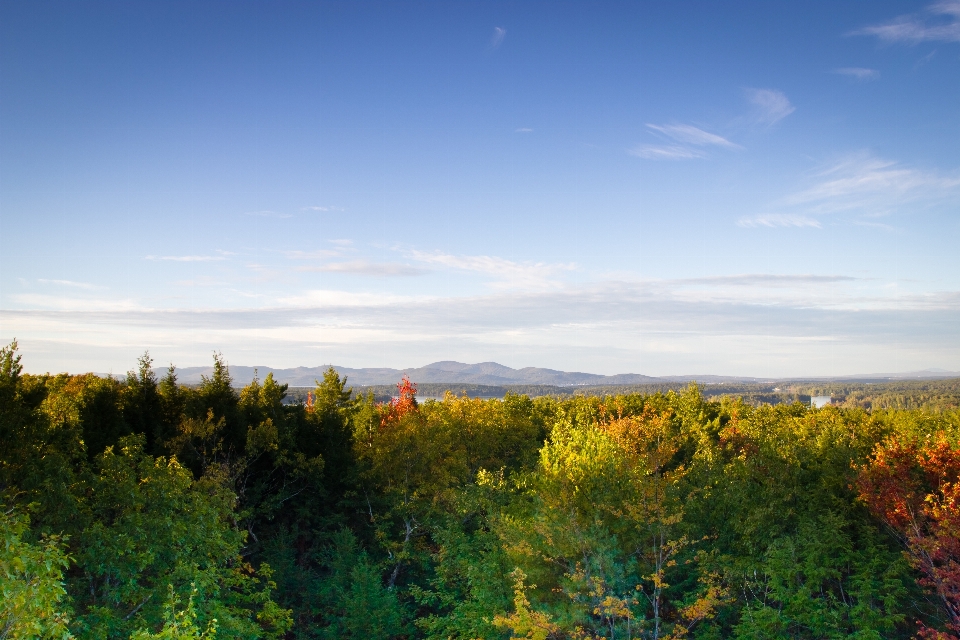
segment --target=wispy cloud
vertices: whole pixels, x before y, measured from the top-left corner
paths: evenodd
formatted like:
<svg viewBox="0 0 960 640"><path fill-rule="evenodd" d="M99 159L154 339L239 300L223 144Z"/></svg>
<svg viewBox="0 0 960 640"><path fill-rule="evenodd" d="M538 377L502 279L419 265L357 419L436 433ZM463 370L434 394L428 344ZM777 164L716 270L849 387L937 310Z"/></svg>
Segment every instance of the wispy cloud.
<svg viewBox="0 0 960 640"><path fill-rule="evenodd" d="M916 44L925 41L960 42L960 0L948 0L929 5L922 12L900 16L888 22L869 26L853 31L849 35L860 35L873 36L887 42L903 42Z"/></svg>
<svg viewBox="0 0 960 640"><path fill-rule="evenodd" d="M490 44L491 49L497 49L502 43L505 37L506 33L506 29L502 27L494 27L493 33Z"/></svg>
<svg viewBox="0 0 960 640"><path fill-rule="evenodd" d="M888 305L891 301L876 297L879 283L870 280L839 274L785 274L754 273L646 281L640 283L649 299L668 299L673 301L737 304L782 305L787 307L830 308L862 308ZM868 299L864 292L869 292L874 296Z"/></svg>
<svg viewBox="0 0 960 640"><path fill-rule="evenodd" d="M330 212L344 212L346 208L334 206L321 206L311 206L301 207L303 211Z"/></svg>
<svg viewBox="0 0 960 640"><path fill-rule="evenodd" d="M321 289L314 289L305 291L297 295L281 298L277 301L282 305L282 311L278 309L282 315L287 313L289 308L295 309L294 313L300 313L300 309L312 309L323 310L334 315L344 315L344 311L349 312L356 309L363 311L370 309L385 308L392 305L416 303L429 298L422 297L402 296L380 292L376 293Z"/></svg>
<svg viewBox="0 0 960 640"><path fill-rule="evenodd" d="M283 255L289 259L294 260L320 260L337 257L342 257L357 250L353 247L353 241L348 239L334 239L326 241L334 247L327 249L317 249L308 251L300 250L289 250L283 251Z"/></svg>
<svg viewBox="0 0 960 640"><path fill-rule="evenodd" d="M860 278L842 275L803 274L741 274L679 279L664 281L677 286L692 285L719 285L749 286L772 287L818 285L834 283L859 281Z"/></svg>
<svg viewBox="0 0 960 640"><path fill-rule="evenodd" d="M960 356L959 291L907 295L888 287L888 282L865 281L838 274L748 274L651 282L596 282L581 286L534 292L504 291L473 297L420 297L320 290L307 291L253 309L151 310L88 304L75 310L59 306L21 310L0 309L0 323L6 335L18 335L25 353L48 359L28 366L62 370L61 361L72 354L88 368L120 354L123 368L147 345L158 357L185 365L197 363L197 355L218 347L239 363L268 356L289 366L335 363L350 366L401 366L450 358L473 361L521 357L533 365L600 372L768 374L806 375L952 366ZM834 369L838 360L844 362L844 372Z"/></svg>
<svg viewBox="0 0 960 640"><path fill-rule="evenodd" d="M90 283L79 282L67 280L55 279L39 279L36 281L42 284L54 285L87 290L92 290L102 288Z"/></svg>
<svg viewBox="0 0 960 640"><path fill-rule="evenodd" d="M194 278L174 281L173 284L179 287L226 287L229 283L225 281L202 275Z"/></svg>
<svg viewBox="0 0 960 640"><path fill-rule="evenodd" d="M342 255L342 251L338 249L320 249L311 251L293 250L284 251L283 253L288 259L295 260L315 260L328 258Z"/></svg>
<svg viewBox="0 0 960 640"><path fill-rule="evenodd" d="M524 288L539 289L559 286L558 274L577 269L575 264L554 264L526 262L517 262L494 256L460 256L437 252L414 251L410 252L410 257L419 262L447 267L456 270L479 273L489 276L495 279L494 286L501 288Z"/></svg>
<svg viewBox="0 0 960 640"><path fill-rule="evenodd" d="M424 275L429 270L402 263L391 263L373 262L362 260L352 261L327 263L322 265L298 267L296 271L309 271L339 273L355 275L383 277L404 277Z"/></svg>
<svg viewBox="0 0 960 640"><path fill-rule="evenodd" d="M16 294L10 297L17 305L25 308L42 309L61 311L130 311L144 308L132 299L108 299L27 293L29 294Z"/></svg>
<svg viewBox="0 0 960 640"><path fill-rule="evenodd" d="M807 216L788 214L763 214L753 217L741 217L737 222L738 226L747 228L758 227L766 227L770 228L779 227L786 227L801 228L805 227L816 228L821 228L821 223L817 220Z"/></svg>
<svg viewBox="0 0 960 640"><path fill-rule="evenodd" d="M683 124L659 125L647 123L647 128L653 133L662 138L667 138L671 142L664 144L643 144L628 150L629 154L645 159L666 160L676 160L708 157L704 147L716 147L737 149L742 148L727 139L694 126Z"/></svg>
<svg viewBox="0 0 960 640"><path fill-rule="evenodd" d="M219 255L193 255L171 256L155 256L151 255L145 256L145 259L150 260L185 262L198 262L221 261L228 259L226 254L221 254Z"/></svg>
<svg viewBox="0 0 960 640"><path fill-rule="evenodd" d="M811 214L823 214L841 211L858 210L868 214L886 214L906 202L924 201L931 203L960 196L960 174L944 175L934 172L907 167L892 161L878 158L866 153L862 153L841 160L813 174L813 185L785 197L781 202L785 206L803 207Z"/></svg>
<svg viewBox="0 0 960 640"><path fill-rule="evenodd" d="M703 130L694 126L681 124L675 125L657 125L648 123L646 126L651 130L665 135L681 143L689 144L699 146L718 146L730 148L740 148L739 146L720 136Z"/></svg>
<svg viewBox="0 0 960 640"><path fill-rule="evenodd" d="M896 229L891 225L875 222L875 218L888 216L907 211L914 213L937 206L960 204L960 171L948 174L910 167L866 153L860 153L843 158L810 173L805 180L805 186L771 203L769 211L759 215L741 217L736 223L742 227L768 227L821 228L823 217L845 214L844 222L892 231Z"/></svg>
<svg viewBox="0 0 960 640"><path fill-rule="evenodd" d="M515 128L515 133L532 133L534 129L530 128L517 128L516 130Z"/></svg>
<svg viewBox="0 0 960 640"><path fill-rule="evenodd" d="M832 70L833 73L853 78L862 81L879 79L880 73L878 70L858 67L843 67Z"/></svg>
<svg viewBox="0 0 960 640"><path fill-rule="evenodd" d="M627 149L627 153L645 159L662 160L673 160L705 158L707 154L701 150L692 149L678 145L662 145L644 144L631 149Z"/></svg>
<svg viewBox="0 0 960 640"><path fill-rule="evenodd" d="M755 106L755 118L757 122L764 124L773 124L794 112L795 108L782 91L769 89L746 88L745 90L748 101Z"/></svg>
<svg viewBox="0 0 960 640"><path fill-rule="evenodd" d="M877 222L873 222L868 220L857 220L853 223L858 226L862 226L866 227L879 229L890 232L897 231L897 228L892 225Z"/></svg>
<svg viewBox="0 0 960 640"><path fill-rule="evenodd" d="M267 210L262 210L264 211L247 212L246 215L250 216L271 218L284 219L293 217L292 214L287 213L283 213Z"/></svg>

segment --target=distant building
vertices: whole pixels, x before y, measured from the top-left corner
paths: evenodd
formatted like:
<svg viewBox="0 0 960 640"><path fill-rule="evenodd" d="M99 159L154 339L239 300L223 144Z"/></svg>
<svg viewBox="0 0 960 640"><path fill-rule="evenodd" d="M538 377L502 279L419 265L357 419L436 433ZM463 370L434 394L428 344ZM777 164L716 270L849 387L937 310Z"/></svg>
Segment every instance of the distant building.
<svg viewBox="0 0 960 640"><path fill-rule="evenodd" d="M821 408L826 405L830 404L832 400L832 396L815 396L811 398L810 406L813 408Z"/></svg>

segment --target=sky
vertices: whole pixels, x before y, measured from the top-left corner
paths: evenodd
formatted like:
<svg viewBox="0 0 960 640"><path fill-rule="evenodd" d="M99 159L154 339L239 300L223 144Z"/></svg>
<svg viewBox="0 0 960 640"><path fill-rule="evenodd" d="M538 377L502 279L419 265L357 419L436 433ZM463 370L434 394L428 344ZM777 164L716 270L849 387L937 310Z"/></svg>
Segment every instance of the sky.
<svg viewBox="0 0 960 640"><path fill-rule="evenodd" d="M145 350L161 365L204 366L218 350L232 365L414 368L440 359L609 374L811 376L960 368L960 2L455 2L17 2L3 0L0 15L0 342L17 339L27 372L125 372Z"/></svg>

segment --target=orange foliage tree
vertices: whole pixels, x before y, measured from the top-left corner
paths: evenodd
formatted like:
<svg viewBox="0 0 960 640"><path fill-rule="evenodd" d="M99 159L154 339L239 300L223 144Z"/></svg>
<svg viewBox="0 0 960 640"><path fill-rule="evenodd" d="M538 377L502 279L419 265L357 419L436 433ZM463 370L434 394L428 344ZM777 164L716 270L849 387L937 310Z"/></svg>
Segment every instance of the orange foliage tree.
<svg viewBox="0 0 960 640"><path fill-rule="evenodd" d="M960 450L949 443L942 433L935 438L917 442L901 442L893 438L877 447L868 463L858 470L857 487L860 496L874 515L886 522L906 546L912 564L920 571L921 577L918 582L936 595L945 611L948 633L930 628L920 622L920 637L936 640L958 640L960 636Z"/></svg>
<svg viewBox="0 0 960 640"><path fill-rule="evenodd" d="M417 403L416 398L417 388L416 384L411 382L405 374L397 385L398 395L382 407L381 420L381 427L385 427L400 420L406 415L411 413L417 409Z"/></svg>

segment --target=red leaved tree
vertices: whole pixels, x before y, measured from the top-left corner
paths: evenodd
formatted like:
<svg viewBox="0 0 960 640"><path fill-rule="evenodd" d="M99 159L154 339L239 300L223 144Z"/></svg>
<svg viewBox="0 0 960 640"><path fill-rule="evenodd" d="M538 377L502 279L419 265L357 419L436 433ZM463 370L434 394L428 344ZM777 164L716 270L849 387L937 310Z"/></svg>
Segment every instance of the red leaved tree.
<svg viewBox="0 0 960 640"><path fill-rule="evenodd" d="M951 633L937 631L921 624L920 637L932 640L960 640L960 450L950 445L942 433L934 439L905 443L892 439L877 447L868 463L858 469L857 488L861 497L874 515L880 518L892 528L907 548L911 562L921 573L920 584L934 593L940 601L947 615L946 624Z"/></svg>
<svg viewBox="0 0 960 640"><path fill-rule="evenodd" d="M382 407L381 414L381 427L387 426L398 421L404 416L416 410L418 405L416 399L417 388L416 384L411 382L405 374L397 385L398 393L396 397L392 398L390 402Z"/></svg>

